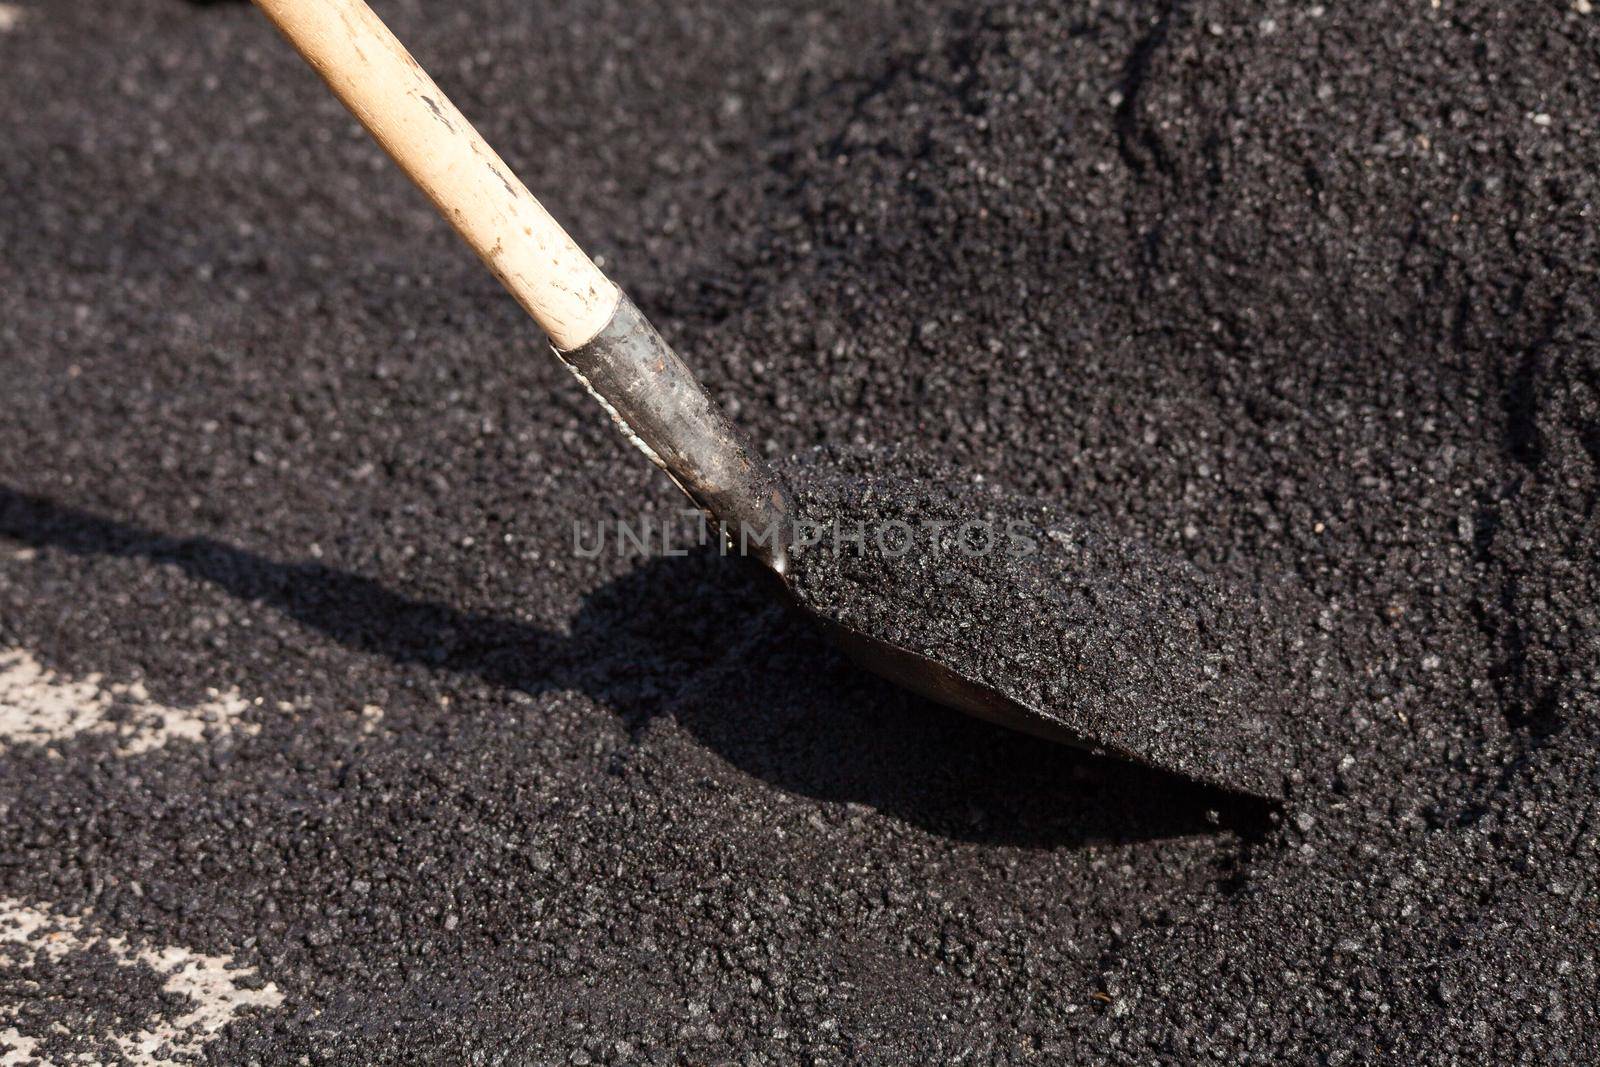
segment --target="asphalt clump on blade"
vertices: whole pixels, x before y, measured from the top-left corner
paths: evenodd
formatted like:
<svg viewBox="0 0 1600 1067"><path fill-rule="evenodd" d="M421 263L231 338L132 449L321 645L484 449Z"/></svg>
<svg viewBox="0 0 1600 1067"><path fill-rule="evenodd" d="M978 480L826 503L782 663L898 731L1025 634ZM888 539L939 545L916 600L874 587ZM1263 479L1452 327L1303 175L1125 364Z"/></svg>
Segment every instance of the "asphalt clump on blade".
<svg viewBox="0 0 1600 1067"><path fill-rule="evenodd" d="M0 898L252 968L284 1001L242 1010L203 1052L215 1063L1587 1063L1600 1043L1600 523L1600 225L1600 17L1576 4L892 0L381 3L380 13L582 245L596 253L771 457L817 446L904 443L1269 600L1275 618L1308 636L1284 694L1295 751L1281 814L1243 820L1219 791L999 729L913 697L853 666L732 559L575 553L572 524L677 513L683 497L624 441L528 327L523 313L250 5L54 0L0 33L0 375L0 638L63 681L143 685L153 705L195 709L236 688L252 728L129 754L95 730L0 755ZM84 1033L51 1049L104 1050L149 1007L149 977L130 973L90 1010L24 1004L29 1034L70 1015Z"/></svg>
<svg viewBox="0 0 1600 1067"><path fill-rule="evenodd" d="M1293 712L1279 701L1293 691L1292 626L1272 617L1257 600L1209 579L1186 561L1167 558L1129 540L1107 537L1056 506L1007 493L912 451L827 448L785 465L803 533L792 551L788 581L801 603L831 623L920 654L1027 707L1033 730L1214 785L1261 797L1279 797L1291 763L1280 720Z"/></svg>

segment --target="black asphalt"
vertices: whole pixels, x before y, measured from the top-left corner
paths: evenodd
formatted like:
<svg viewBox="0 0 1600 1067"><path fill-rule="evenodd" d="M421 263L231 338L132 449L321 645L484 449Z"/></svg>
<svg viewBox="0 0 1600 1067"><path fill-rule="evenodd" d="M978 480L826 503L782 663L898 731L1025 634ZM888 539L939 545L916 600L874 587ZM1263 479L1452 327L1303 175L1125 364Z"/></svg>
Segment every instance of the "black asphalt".
<svg viewBox="0 0 1600 1067"><path fill-rule="evenodd" d="M821 444L906 444L1245 587L1282 587L1303 702L1284 807L1264 813L1197 785L1012 735L908 697L856 671L734 559L575 554L573 526L678 509L676 490L619 439L506 296L256 12L239 3L22 0L0 44L0 646L25 650L59 678L134 682L173 708L237 687L255 727L126 756L101 732L0 753L0 895L136 941L231 957L284 995L276 1009L246 1009L200 1053L216 1063L1502 1063L1588 1063L1600 1041L1600 570L1600 15L1578 0L1523 5L1457 0L986 3L964 0L378 2L378 10L581 243L599 254L756 441L777 457ZM91 950L35 961L0 951L0 1018L57 1061L112 1055L114 1034L182 1011L152 972Z"/></svg>

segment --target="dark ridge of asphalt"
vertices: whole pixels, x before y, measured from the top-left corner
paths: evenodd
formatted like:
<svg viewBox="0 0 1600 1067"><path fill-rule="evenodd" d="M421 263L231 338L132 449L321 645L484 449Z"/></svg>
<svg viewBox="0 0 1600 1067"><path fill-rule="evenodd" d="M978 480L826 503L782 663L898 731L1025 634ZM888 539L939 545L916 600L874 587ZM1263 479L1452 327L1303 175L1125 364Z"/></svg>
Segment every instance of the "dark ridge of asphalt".
<svg viewBox="0 0 1600 1067"><path fill-rule="evenodd" d="M1287 737L1304 730L1307 716L1293 704L1306 699L1299 662L1306 658L1302 615L1216 582L1190 564L1094 529L1051 503L994 491L988 485L909 450L823 448L783 467L801 521L785 581L802 605L830 624L920 656L1012 701L1034 730L1102 755L1111 754L1216 787L1264 799L1279 799L1294 764Z"/></svg>
<svg viewBox="0 0 1600 1067"><path fill-rule="evenodd" d="M215 1062L468 1063L1585 1062L1599 1040L1600 852L1600 343L1596 307L1600 17L1573 4L1029 3L474 3L377 5L519 172L615 274L774 457L832 444L904 443L1243 586L1285 582L1320 650L1303 662L1307 724L1283 815L1263 822L1173 778L1016 737L908 697L853 669L732 560L575 556L570 525L680 506L547 355L516 309L253 11L241 5L31 3L0 42L0 359L0 646L25 648L62 677L138 680L167 705L237 685L260 732L126 756L96 734L0 754L0 893L140 940L233 957L285 994L278 1010L242 1014L208 1051ZM133 971L82 1018L78 1048L105 1048L120 1019L161 1011L147 975Z"/></svg>

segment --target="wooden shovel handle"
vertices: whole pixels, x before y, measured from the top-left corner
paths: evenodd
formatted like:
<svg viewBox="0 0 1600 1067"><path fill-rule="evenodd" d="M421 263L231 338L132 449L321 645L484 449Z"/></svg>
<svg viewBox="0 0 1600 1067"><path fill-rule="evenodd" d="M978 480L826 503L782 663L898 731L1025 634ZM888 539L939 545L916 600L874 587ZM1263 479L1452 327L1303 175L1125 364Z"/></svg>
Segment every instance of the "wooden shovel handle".
<svg viewBox="0 0 1600 1067"><path fill-rule="evenodd" d="M404 171L418 185L561 350L576 349L593 339L611 321L621 294L518 179L363 0L255 0L261 9Z"/></svg>

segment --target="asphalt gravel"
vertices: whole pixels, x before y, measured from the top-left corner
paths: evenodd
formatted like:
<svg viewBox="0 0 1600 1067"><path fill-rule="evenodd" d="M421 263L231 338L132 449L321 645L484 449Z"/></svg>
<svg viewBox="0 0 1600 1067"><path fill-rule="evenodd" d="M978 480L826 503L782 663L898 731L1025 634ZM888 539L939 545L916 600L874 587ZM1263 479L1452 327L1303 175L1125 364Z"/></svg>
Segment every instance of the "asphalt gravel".
<svg viewBox="0 0 1600 1067"><path fill-rule="evenodd" d="M62 678L140 684L161 707L186 708L237 688L248 726L132 752L98 729L0 752L0 894L126 940L225 957L280 993L174 1057L226 1063L1587 1062L1600 1039L1596 853L1600 838L1600 340L1597 336L1600 20L1587 3L1072 2L398 2L375 5L504 156L611 271L775 459L819 445L903 444L1245 588L1283 587L1309 651L1283 808L1263 812L1166 775L1017 736L910 697L854 669L735 559L574 553L573 524L677 511L676 491L616 437L500 290L255 12L240 4L58 1L9 5L0 29L0 354L0 640ZM125 1028L188 1016L154 973L91 948L48 957L11 942L0 956L0 1039L61 1061L119 1058Z"/></svg>

